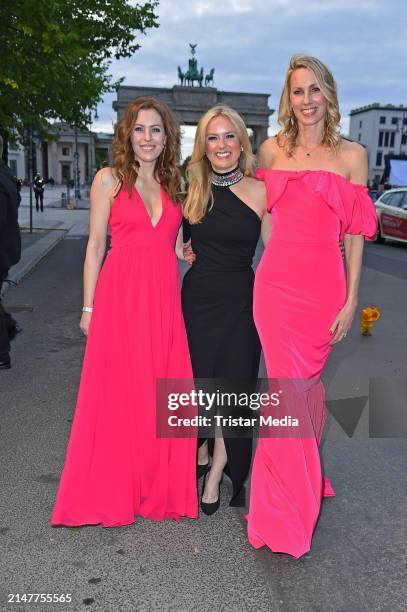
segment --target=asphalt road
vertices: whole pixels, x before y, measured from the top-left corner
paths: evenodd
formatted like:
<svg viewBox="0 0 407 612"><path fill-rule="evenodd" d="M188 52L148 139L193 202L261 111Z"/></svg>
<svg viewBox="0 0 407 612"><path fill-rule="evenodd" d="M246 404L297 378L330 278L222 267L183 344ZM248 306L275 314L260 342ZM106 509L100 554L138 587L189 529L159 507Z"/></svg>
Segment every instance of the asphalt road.
<svg viewBox="0 0 407 612"><path fill-rule="evenodd" d="M79 529L51 528L48 523L64 458L80 373L84 344L78 325L81 304L81 269L85 242L83 238L66 238L18 287L9 291L5 301L25 330L13 343L11 370L0 372L0 610L51 610L144 611L197 611L344 612L375 611L396 612L406 610L406 541L407 441L403 439L368 439L367 416L364 412L351 439L331 417L322 451L326 470L338 495L324 502L311 553L298 560L263 549L255 552L246 541L244 511L226 506L228 483L223 488L221 510L213 517L200 516L198 521L155 523L141 519L129 527L107 529L88 527ZM384 313L371 338L361 338L356 324L348 340L336 349L327 368L327 393L331 399L366 395L367 376L407 377L406 351L407 271L407 248L384 245L368 245L361 295L361 305L378 304ZM8 603L10 593L71 594L72 603Z"/></svg>

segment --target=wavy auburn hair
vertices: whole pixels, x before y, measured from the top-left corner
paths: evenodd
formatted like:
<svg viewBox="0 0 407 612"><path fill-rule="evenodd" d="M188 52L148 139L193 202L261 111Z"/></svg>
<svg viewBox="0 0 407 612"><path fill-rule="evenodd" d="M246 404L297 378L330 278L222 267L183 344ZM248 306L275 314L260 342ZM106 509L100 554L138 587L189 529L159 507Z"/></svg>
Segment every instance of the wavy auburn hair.
<svg viewBox="0 0 407 612"><path fill-rule="evenodd" d="M117 180L114 192L117 193L123 185L130 197L138 174L139 163L136 161L131 141L131 135L140 110L153 109L161 116L165 134L165 146L156 161L155 171L157 179L172 201L179 202L181 194L181 176L179 167L181 135L179 126L170 109L166 104L151 97L139 97L128 104L122 116L118 122L112 147L113 167L113 172Z"/></svg>
<svg viewBox="0 0 407 612"><path fill-rule="evenodd" d="M280 100L278 117L278 121L282 127L277 137L277 141L285 150L288 157L291 157L296 146L299 132L298 123L290 103L290 85L291 77L294 71L300 68L305 68L311 71L315 76L318 85L327 101L327 109L325 119L324 133L322 144L329 148L333 152L337 152L341 139L338 128L340 117L339 106L337 94L337 88L332 74L325 64L318 59L311 56L298 54L293 56L290 60L288 69L286 74L284 88Z"/></svg>
<svg viewBox="0 0 407 612"><path fill-rule="evenodd" d="M207 213L209 202L211 210L214 200L211 185L212 167L205 153L206 149L206 133L211 120L219 116L227 118L232 124L237 133L243 150L240 156L239 165L245 176L253 176L253 166L254 158L248 133L244 121L236 111L227 105L216 105L207 111L200 119L197 127L192 155L187 168L187 173L189 185L188 192L183 208L184 215L191 224L199 223Z"/></svg>

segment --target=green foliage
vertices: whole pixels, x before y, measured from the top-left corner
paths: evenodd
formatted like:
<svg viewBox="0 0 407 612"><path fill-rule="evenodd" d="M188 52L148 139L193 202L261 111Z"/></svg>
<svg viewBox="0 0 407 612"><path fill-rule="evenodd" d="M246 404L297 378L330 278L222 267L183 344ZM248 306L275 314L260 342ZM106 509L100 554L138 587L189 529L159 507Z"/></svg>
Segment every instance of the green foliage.
<svg viewBox="0 0 407 612"><path fill-rule="evenodd" d="M106 149L96 148L95 153L95 164L97 169L99 169L107 165L109 165L109 151L106 147Z"/></svg>
<svg viewBox="0 0 407 612"><path fill-rule="evenodd" d="M186 181L188 180L187 173L187 168L189 163L191 159L191 155L190 155L186 157L183 162L180 169L181 170L181 174L184 180Z"/></svg>
<svg viewBox="0 0 407 612"><path fill-rule="evenodd" d="M88 119L87 114L101 99L104 92L115 90L122 80L114 81L108 71L112 58L130 57L140 46L139 38L149 28L158 27L155 11L158 4L157 0L152 0L139 4L125 0L1 0L0 7L0 130L6 133L13 129L22 137L25 123L45 128L49 119L59 119L72 125L85 126Z"/></svg>

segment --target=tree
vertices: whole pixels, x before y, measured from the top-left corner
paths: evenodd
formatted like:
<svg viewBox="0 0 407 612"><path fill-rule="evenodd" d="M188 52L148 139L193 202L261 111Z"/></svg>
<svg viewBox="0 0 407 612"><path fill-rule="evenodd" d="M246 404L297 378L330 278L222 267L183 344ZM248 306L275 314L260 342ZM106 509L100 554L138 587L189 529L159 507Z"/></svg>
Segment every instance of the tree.
<svg viewBox="0 0 407 612"><path fill-rule="evenodd" d="M187 181L188 177L187 176L187 169L188 165L191 160L191 154L184 159L184 160L181 166L181 174L184 180Z"/></svg>
<svg viewBox="0 0 407 612"><path fill-rule="evenodd" d="M145 34L147 29L158 26L155 10L158 4L158 0L152 0L136 5L126 0L1 0L0 13L0 131L6 135L13 130L23 139L25 125L37 125L44 130L50 119L57 119L83 128L88 121L89 109L95 107L105 92L115 90L122 79L114 81L108 71L112 58L118 59L131 56L140 46L138 40L139 34Z"/></svg>

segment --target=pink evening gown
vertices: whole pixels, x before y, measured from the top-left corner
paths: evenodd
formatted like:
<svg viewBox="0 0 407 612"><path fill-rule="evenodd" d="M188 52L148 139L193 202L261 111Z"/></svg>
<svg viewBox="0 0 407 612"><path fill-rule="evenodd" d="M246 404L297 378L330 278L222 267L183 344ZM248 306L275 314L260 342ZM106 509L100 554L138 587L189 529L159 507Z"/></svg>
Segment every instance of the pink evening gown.
<svg viewBox="0 0 407 612"><path fill-rule="evenodd" d="M308 388L298 398L296 411L304 416L312 434L295 437L259 437L252 471L250 505L248 516L248 538L254 548L266 545L274 552L287 553L298 558L310 550L313 532L319 515L322 497L335 495L327 478L323 480L318 449L325 418L324 390L320 377L331 350L329 329L346 299L346 276L338 239L346 234L362 234L370 240L375 236L377 223L375 208L365 188L329 171L257 170L256 177L266 182L268 209L272 214L271 236L256 272L254 291L254 317L264 353L268 378L308 380Z"/></svg>
<svg viewBox="0 0 407 612"><path fill-rule="evenodd" d="M162 216L154 227L143 202L135 188L130 198L123 187L112 203L109 221L112 245L99 276L94 301L94 308L87 343L75 415L51 524L68 526L98 524L109 527L133 524L136 515L159 521L167 519L180 520L181 515L197 519L197 499L195 470L196 438L156 438L155 378L193 378L180 300L180 284L177 260L174 248L182 217L180 207L175 205L162 188Z"/></svg>

